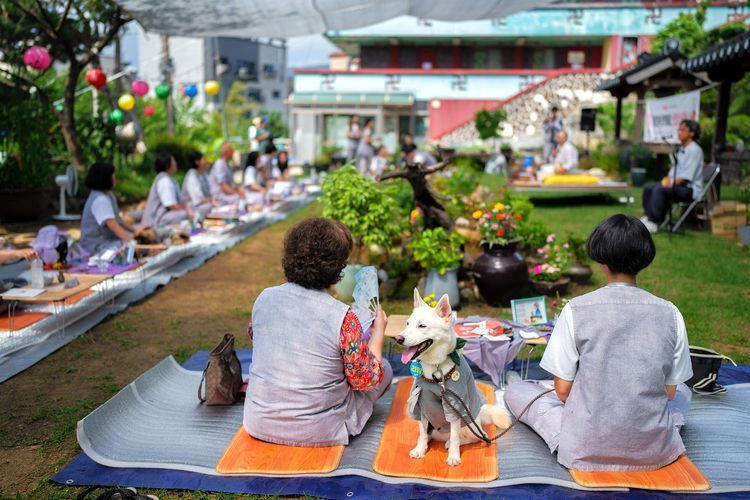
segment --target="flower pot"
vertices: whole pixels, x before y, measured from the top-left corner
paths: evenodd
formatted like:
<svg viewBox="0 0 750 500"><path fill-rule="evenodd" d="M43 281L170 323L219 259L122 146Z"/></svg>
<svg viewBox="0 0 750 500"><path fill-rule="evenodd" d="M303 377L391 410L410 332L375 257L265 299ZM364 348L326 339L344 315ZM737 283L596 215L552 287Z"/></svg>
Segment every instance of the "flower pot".
<svg viewBox="0 0 750 500"><path fill-rule="evenodd" d="M630 171L631 181L632 185L637 187L641 187L645 184L646 172L646 168L636 167L632 167Z"/></svg>
<svg viewBox="0 0 750 500"><path fill-rule="evenodd" d="M526 261L518 251L519 242L515 241L503 246L482 244L483 254L476 260L472 273L481 295L487 303L493 306L502 305L506 306L510 305L510 300L522 297L528 286L528 267Z"/></svg>
<svg viewBox="0 0 750 500"><path fill-rule="evenodd" d="M569 265L568 275L573 282L579 284L583 284L588 283L593 273L592 269L589 265L577 263Z"/></svg>
<svg viewBox="0 0 750 500"><path fill-rule="evenodd" d="M549 296L555 296L559 293L561 295L565 293L571 280L566 276L564 276L555 281L538 281L532 280L532 286L537 293Z"/></svg>
<svg viewBox="0 0 750 500"><path fill-rule="evenodd" d="M47 213L50 200L50 189L44 188L31 188L27 189L0 189L0 221L5 222L21 222L37 220Z"/></svg>
<svg viewBox="0 0 750 500"><path fill-rule="evenodd" d="M738 225L738 230L739 240L742 244L746 246L750 246L750 225L744 224Z"/></svg>
<svg viewBox="0 0 750 500"><path fill-rule="evenodd" d="M356 283L355 276L356 274L363 266L359 264L347 264L347 265L342 272L342 276L339 282L333 286L338 300L345 303L351 303L353 300L352 294Z"/></svg>
<svg viewBox="0 0 750 500"><path fill-rule="evenodd" d="M446 270L445 274L441 275L434 269L430 269L428 273L424 290L426 296L434 292L435 300L439 300L443 294L449 295L449 301L452 308L457 308L460 304L460 295L457 277L457 269Z"/></svg>

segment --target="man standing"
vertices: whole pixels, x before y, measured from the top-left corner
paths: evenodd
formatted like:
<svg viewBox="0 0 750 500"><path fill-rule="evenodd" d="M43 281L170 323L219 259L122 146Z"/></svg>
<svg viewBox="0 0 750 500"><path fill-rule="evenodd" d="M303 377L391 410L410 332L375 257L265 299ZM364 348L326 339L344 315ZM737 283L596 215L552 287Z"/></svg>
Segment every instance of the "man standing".
<svg viewBox="0 0 750 500"><path fill-rule="evenodd" d="M211 193L219 203L223 205L236 203L245 198L245 190L240 186L236 186L233 179L233 173L229 163L233 156L234 151L230 143L226 142L222 144L220 151L220 157L213 165L210 173Z"/></svg>
<svg viewBox="0 0 750 500"><path fill-rule="evenodd" d="M269 116L264 115L261 120L261 125L257 132L256 139L258 142L258 150L262 155L265 151L269 143L273 144L273 135L271 131L271 125Z"/></svg>
<svg viewBox="0 0 750 500"><path fill-rule="evenodd" d="M667 176L662 179L660 183L650 183L643 187L643 207L645 215L641 220L651 233L655 233L658 229L658 225L663 222L674 201L681 202L690 202L699 197L703 189L703 181L702 174L704 158L702 148L695 142L700 136L700 126L695 120L682 120L677 131L681 146L674 156L675 161Z"/></svg>
<svg viewBox="0 0 750 500"><path fill-rule="evenodd" d="M554 106L543 122L544 138L543 161L546 163L550 163L553 158L553 152L557 146L556 141L557 134L563 130L563 124L561 119L558 114L558 108Z"/></svg>

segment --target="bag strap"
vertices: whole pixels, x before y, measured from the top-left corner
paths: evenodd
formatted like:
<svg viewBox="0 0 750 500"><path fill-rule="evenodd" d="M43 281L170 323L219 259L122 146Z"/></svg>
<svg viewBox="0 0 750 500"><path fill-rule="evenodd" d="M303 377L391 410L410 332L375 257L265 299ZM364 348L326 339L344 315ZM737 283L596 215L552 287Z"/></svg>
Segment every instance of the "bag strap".
<svg viewBox="0 0 750 500"><path fill-rule="evenodd" d="M200 382L198 390L198 397L201 404L205 403L206 401L205 396L201 393L203 393L203 388L206 375L210 361L209 361L207 365L202 374L201 382Z"/></svg>
<svg viewBox="0 0 750 500"><path fill-rule="evenodd" d="M690 357L703 358L716 358L729 361L736 367L737 365L731 358L727 356L707 348L696 346L689 346L690 352ZM704 352L693 352L692 349L699 350Z"/></svg>

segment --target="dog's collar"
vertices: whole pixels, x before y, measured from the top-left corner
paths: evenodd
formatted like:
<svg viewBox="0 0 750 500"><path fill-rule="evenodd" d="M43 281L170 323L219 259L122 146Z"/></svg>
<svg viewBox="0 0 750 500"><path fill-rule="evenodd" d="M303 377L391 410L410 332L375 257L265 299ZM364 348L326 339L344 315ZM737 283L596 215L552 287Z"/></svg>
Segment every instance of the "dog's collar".
<svg viewBox="0 0 750 500"><path fill-rule="evenodd" d="M442 384L449 380L457 381L460 379L460 375L458 371L457 372L458 365L454 364L452 368L443 376L440 378L436 378L433 373L433 378L428 378L423 375L422 378L426 381L430 383L437 384Z"/></svg>

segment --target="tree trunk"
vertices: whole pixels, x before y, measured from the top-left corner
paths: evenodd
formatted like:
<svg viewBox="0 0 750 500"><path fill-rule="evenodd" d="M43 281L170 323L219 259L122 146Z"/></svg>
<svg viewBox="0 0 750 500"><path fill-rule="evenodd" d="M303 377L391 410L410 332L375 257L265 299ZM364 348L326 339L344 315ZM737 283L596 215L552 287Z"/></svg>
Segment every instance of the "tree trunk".
<svg viewBox="0 0 750 500"><path fill-rule="evenodd" d="M58 116L66 147L71 158L71 162L78 171L82 172L85 168L85 163L77 139L77 134L75 122L75 98L76 86L80 70L78 66L72 63L70 65L64 91L64 109Z"/></svg>
<svg viewBox="0 0 750 500"><path fill-rule="evenodd" d="M163 79L171 88L172 84L172 64L169 49L169 36L165 34L161 34L161 65L163 73ZM166 101L167 127L169 135L173 135L175 130L175 124L174 107L173 94L171 91Z"/></svg>

